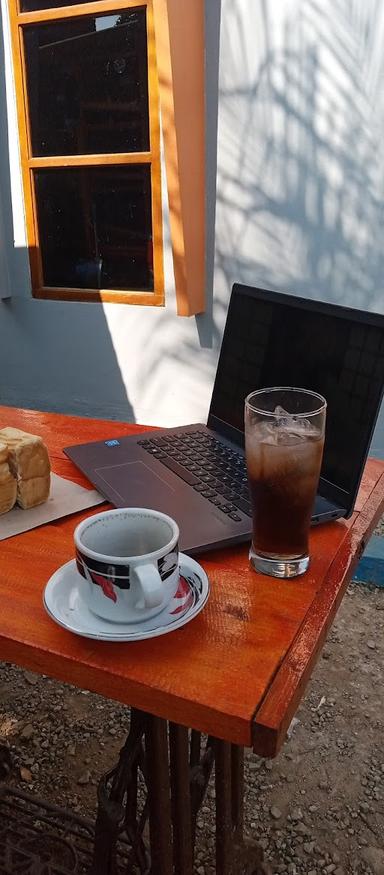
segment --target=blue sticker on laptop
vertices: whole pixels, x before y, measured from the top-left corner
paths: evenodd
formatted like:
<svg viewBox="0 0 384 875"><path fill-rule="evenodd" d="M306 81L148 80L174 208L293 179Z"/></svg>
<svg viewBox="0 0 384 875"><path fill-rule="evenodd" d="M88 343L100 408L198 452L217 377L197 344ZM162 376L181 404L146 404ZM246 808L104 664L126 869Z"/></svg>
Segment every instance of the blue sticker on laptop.
<svg viewBox="0 0 384 875"><path fill-rule="evenodd" d="M106 440L105 443L106 446L111 447L119 446L120 444L120 442L119 441L115 439L110 439L112 440Z"/></svg>

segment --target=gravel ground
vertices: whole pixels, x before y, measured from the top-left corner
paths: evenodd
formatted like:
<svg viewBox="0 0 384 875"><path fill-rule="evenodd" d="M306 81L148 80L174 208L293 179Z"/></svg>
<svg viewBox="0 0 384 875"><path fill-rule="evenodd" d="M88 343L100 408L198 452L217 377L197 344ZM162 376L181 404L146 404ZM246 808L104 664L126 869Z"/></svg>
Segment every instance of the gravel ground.
<svg viewBox="0 0 384 875"><path fill-rule="evenodd" d="M384 875L384 774L383 725L384 589L351 584L344 599L305 698L291 727L291 734L279 756L272 762L246 753L245 833L262 844L272 872L284 875ZM128 726L128 709L101 697L2 663L0 678L0 740L10 745L15 765L10 779L12 783L66 807L94 816L97 776L113 764ZM214 788L211 782L199 819L195 875L211 875L214 871Z"/></svg>

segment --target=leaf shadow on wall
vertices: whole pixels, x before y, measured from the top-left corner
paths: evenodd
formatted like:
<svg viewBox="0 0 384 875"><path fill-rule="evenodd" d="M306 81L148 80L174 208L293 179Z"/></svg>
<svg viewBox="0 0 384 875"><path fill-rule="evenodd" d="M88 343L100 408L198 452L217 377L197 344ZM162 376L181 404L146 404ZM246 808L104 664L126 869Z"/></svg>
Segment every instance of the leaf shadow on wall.
<svg viewBox="0 0 384 875"><path fill-rule="evenodd" d="M379 0L364 5L343 0L307 0L278 9L263 0L248 5L239 0L224 1L221 53L226 62L220 93L220 133L216 237L217 269L230 289L233 280L376 311L383 311L384 252L382 244L384 226L382 136L384 117L382 96L384 11Z"/></svg>

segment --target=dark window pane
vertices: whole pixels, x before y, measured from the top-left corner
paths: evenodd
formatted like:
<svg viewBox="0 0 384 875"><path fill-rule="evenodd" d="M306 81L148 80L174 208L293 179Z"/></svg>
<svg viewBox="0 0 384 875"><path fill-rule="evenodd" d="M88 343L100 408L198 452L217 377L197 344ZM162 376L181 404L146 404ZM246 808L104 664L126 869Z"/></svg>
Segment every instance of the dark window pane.
<svg viewBox="0 0 384 875"><path fill-rule="evenodd" d="M76 4L81 4L90 1L88 0L21 0L20 7L21 12L27 12L68 6Z"/></svg>
<svg viewBox="0 0 384 875"><path fill-rule="evenodd" d="M92 16L39 25L24 29L32 152L36 156L147 151L149 147L149 130L146 17L145 8L119 14Z"/></svg>
<svg viewBox="0 0 384 875"><path fill-rule="evenodd" d="M150 168L147 164L103 167L39 169L34 174L44 281L45 286L94 289L153 290L153 275Z"/></svg>

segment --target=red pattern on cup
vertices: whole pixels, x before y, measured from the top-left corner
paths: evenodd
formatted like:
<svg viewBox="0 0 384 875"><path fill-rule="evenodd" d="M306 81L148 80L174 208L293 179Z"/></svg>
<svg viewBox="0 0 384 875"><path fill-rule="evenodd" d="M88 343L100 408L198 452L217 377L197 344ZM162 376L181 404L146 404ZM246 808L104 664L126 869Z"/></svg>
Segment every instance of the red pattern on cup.
<svg viewBox="0 0 384 875"><path fill-rule="evenodd" d="M88 573L90 573L93 582L101 587L105 596L111 600L116 603L117 601L117 597L111 582L103 576L92 571Z"/></svg>
<svg viewBox="0 0 384 875"><path fill-rule="evenodd" d="M178 589L173 599L182 600L182 603L175 608L171 613L172 616L176 614L184 612L188 607L192 604L193 598L192 592L186 580L181 576L180 576Z"/></svg>

